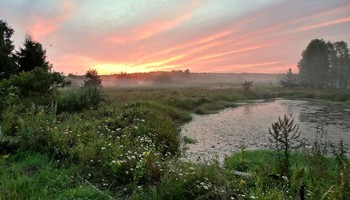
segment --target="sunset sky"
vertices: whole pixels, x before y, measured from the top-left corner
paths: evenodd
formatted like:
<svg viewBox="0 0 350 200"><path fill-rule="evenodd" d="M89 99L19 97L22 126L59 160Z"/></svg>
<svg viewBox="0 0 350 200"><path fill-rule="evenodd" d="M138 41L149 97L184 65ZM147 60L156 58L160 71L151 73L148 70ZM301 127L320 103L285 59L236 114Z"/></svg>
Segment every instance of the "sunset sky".
<svg viewBox="0 0 350 200"><path fill-rule="evenodd" d="M83 74L90 68L95 68L102 74L129 72L165 71L183 69L189 69L193 72L240 72L285 73L289 67L297 72L296 66L301 57L301 53L312 39L321 38L335 42L342 40L350 44L350 0L191 0L57 0L0 0L0 19L5 20L15 31L13 38L17 48L22 44L26 33L29 33L46 48L48 60L54 65L53 70L66 73Z"/></svg>

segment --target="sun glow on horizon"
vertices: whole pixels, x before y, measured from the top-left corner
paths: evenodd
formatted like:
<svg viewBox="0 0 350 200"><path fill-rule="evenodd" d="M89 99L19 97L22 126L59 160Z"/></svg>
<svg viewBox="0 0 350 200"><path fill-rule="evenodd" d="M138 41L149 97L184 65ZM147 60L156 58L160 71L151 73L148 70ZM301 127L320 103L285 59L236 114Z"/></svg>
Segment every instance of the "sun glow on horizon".
<svg viewBox="0 0 350 200"><path fill-rule="evenodd" d="M350 43L350 1L335 1L321 0L317 1L267 0L256 2L234 0L182 1L169 0L165 1L152 0L148 1L140 1L136 4L126 0L101 2L97 1L72 1L68 0L48 1L40 1L22 0L20 1L1 1L0 12L3 18L15 31L13 38L15 47L20 47L27 31L47 49L47 61L53 64L53 70L67 74L85 74L89 68L96 69L101 75L127 73L180 70L188 69L192 72L228 72L239 73L246 72L269 73L284 73L290 68L297 72L297 63L301 58L301 53L312 39L319 38L328 41L344 41Z"/></svg>

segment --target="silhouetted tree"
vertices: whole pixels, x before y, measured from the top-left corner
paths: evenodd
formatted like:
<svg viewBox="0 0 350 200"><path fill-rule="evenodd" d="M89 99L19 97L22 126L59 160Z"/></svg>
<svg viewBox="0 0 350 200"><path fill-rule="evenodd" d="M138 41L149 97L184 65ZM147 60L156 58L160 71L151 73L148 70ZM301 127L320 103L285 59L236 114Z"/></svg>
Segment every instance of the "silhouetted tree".
<svg viewBox="0 0 350 200"><path fill-rule="evenodd" d="M317 88L321 88L327 85L329 80L330 63L328 46L324 40L320 39L314 39L309 43L307 47L302 53L302 58L298 64L300 80L302 85L309 87Z"/></svg>
<svg viewBox="0 0 350 200"><path fill-rule="evenodd" d="M330 75L332 82L333 85L337 88L345 89L347 87L350 76L350 56L348 47L347 43L343 41L333 43L329 42L328 43L330 55Z"/></svg>
<svg viewBox="0 0 350 200"><path fill-rule="evenodd" d="M292 72L291 68L288 69L290 70L288 70L286 75L281 81L282 86L287 87L295 87L299 86L298 79L297 75Z"/></svg>
<svg viewBox="0 0 350 200"><path fill-rule="evenodd" d="M84 81L84 86L87 87L101 87L102 85L102 81L96 69L90 69L86 72L85 77L89 80Z"/></svg>
<svg viewBox="0 0 350 200"><path fill-rule="evenodd" d="M184 75L187 77L190 76L191 73L189 69L187 69L184 71Z"/></svg>
<svg viewBox="0 0 350 200"><path fill-rule="evenodd" d="M245 81L242 85L243 88L245 92L249 92L250 90L253 86L253 81Z"/></svg>
<svg viewBox="0 0 350 200"><path fill-rule="evenodd" d="M23 48L21 47L19 51L17 51L15 55L17 63L19 70L19 72L22 72L31 71L36 68L40 68L44 69L48 71L52 68L51 64L47 61L46 60L46 51L45 51L40 43L33 40L32 36L28 35L27 35L23 44Z"/></svg>
<svg viewBox="0 0 350 200"><path fill-rule="evenodd" d="M2 20L0 20L0 80L4 78L8 78L11 74L15 73L16 71L15 63L13 58L12 53L14 49L14 46L12 41L11 38L14 32L12 28L8 26L6 22Z"/></svg>

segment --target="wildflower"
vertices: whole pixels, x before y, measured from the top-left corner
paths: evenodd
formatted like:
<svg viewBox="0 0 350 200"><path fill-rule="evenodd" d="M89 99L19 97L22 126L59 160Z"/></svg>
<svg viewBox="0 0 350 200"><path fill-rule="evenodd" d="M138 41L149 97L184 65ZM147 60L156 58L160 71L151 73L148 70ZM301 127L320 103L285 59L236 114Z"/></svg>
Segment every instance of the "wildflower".
<svg viewBox="0 0 350 200"><path fill-rule="evenodd" d="M106 150L106 148L105 147L101 147L101 150Z"/></svg>
<svg viewBox="0 0 350 200"><path fill-rule="evenodd" d="M245 183L245 182L242 178L239 183L239 185L244 185Z"/></svg>
<svg viewBox="0 0 350 200"><path fill-rule="evenodd" d="M207 185L205 185L202 187L206 190L208 190L209 189Z"/></svg>

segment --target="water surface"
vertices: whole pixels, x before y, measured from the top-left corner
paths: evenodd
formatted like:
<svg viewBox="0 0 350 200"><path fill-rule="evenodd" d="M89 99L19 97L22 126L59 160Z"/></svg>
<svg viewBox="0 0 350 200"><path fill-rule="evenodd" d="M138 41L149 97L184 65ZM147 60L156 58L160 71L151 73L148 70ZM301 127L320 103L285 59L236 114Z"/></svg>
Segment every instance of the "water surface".
<svg viewBox="0 0 350 200"><path fill-rule="evenodd" d="M328 135L328 139L338 144L341 137L345 144L350 144L350 107L339 104L319 101L291 100L278 99L270 102L262 102L225 109L216 114L206 115L193 115L192 121L182 127L181 135L197 140L196 144L188 145L187 156L189 160L195 161L199 158L206 160L216 157L221 161L225 156L240 150L243 145L248 149L263 149L269 147L269 137L268 130L272 123L276 121L285 114L291 115L299 125L299 129L303 138L311 144L315 137L316 127L323 126Z"/></svg>

